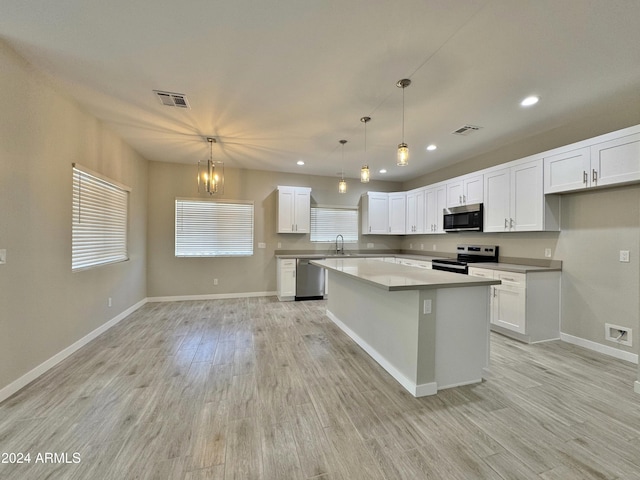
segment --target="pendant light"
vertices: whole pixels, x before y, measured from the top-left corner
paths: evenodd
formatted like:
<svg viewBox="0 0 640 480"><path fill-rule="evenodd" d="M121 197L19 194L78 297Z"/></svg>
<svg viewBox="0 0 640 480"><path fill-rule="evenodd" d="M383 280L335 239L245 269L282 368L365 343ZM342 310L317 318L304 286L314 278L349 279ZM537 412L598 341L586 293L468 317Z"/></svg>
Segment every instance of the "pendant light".
<svg viewBox="0 0 640 480"><path fill-rule="evenodd" d="M346 193L347 189L347 185L345 180L344 179L344 146L347 142L347 140L339 140L339 142L342 146L342 159L341 180L339 181L338 188L338 192L342 194Z"/></svg>
<svg viewBox="0 0 640 480"><path fill-rule="evenodd" d="M404 89L411 84L411 79L400 79L396 84L397 88L402 88L403 95L402 108L402 143L398 144L397 159L397 166L404 166L408 165L409 152L407 144L404 141L404 125L405 115L404 108L405 104L404 99Z"/></svg>
<svg viewBox="0 0 640 480"><path fill-rule="evenodd" d="M224 166L223 162L213 162L213 144L217 143L215 138L209 137L207 139L210 145L210 156L205 165L203 161L198 161L198 192L201 192L201 187L204 192L211 194L220 194L224 192Z"/></svg>
<svg viewBox="0 0 640 480"><path fill-rule="evenodd" d="M370 172L369 168L367 164L366 164L361 167L360 178L361 183L368 183L370 180ZM364 124L364 129L365 133L364 136L364 140L365 162L366 160L366 147L367 143L366 130L367 123L372 119L366 115L360 119Z"/></svg>

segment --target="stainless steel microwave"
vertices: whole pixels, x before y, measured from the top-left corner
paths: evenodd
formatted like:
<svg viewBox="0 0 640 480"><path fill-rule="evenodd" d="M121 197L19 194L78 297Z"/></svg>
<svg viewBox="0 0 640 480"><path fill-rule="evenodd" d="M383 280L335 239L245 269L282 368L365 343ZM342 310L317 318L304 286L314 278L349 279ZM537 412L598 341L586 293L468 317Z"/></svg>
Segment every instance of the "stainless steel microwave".
<svg viewBox="0 0 640 480"><path fill-rule="evenodd" d="M473 231L483 231L483 205L481 204L473 204L448 208L443 209L444 220L443 220L444 232L450 232Z"/></svg>

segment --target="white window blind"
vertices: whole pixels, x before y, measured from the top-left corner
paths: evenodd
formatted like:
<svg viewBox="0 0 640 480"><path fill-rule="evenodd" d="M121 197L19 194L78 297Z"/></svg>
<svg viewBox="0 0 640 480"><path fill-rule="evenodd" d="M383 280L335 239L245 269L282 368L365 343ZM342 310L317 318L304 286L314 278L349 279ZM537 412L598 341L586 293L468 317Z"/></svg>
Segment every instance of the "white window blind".
<svg viewBox="0 0 640 480"><path fill-rule="evenodd" d="M184 257L251 256L253 252L254 207L253 202L182 199L175 199L175 257Z"/></svg>
<svg viewBox="0 0 640 480"><path fill-rule="evenodd" d="M101 265L128 260L127 245L127 225L129 188L101 176L74 163L73 169L72 242L72 270L78 270Z"/></svg>
<svg viewBox="0 0 640 480"><path fill-rule="evenodd" d="M317 206L311 208L311 242L333 242L339 234L343 235L345 243L357 243L358 239L358 210L350 208L326 207Z"/></svg>

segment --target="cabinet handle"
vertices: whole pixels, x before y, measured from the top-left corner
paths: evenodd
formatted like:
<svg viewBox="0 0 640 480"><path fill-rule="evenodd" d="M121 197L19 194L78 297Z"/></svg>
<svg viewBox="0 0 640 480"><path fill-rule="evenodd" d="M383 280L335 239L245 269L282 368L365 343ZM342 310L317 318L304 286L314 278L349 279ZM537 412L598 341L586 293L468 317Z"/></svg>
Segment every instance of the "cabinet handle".
<svg viewBox="0 0 640 480"><path fill-rule="evenodd" d="M459 199L459 203L462 204L462 197L460 194Z"/></svg>
<svg viewBox="0 0 640 480"><path fill-rule="evenodd" d="M504 229L506 230L508 227L508 220L506 217L504 220Z"/></svg>
<svg viewBox="0 0 640 480"><path fill-rule="evenodd" d="M588 181L588 176L587 171L583 171L583 182L586 186Z"/></svg>
<svg viewBox="0 0 640 480"><path fill-rule="evenodd" d="M510 222L510 229L513 229L514 227L514 221L511 217Z"/></svg>
<svg viewBox="0 0 640 480"><path fill-rule="evenodd" d="M592 181L595 185L597 182L597 172L594 168L592 171Z"/></svg>
<svg viewBox="0 0 640 480"><path fill-rule="evenodd" d="M496 296L496 290L498 290L494 287L492 287L493 295L494 299Z"/></svg>
<svg viewBox="0 0 640 480"><path fill-rule="evenodd" d="M464 203L466 203L466 195L464 195L462 196L463 202Z"/></svg>
<svg viewBox="0 0 640 480"><path fill-rule="evenodd" d="M369 226L369 234L371 231L371 226Z"/></svg>

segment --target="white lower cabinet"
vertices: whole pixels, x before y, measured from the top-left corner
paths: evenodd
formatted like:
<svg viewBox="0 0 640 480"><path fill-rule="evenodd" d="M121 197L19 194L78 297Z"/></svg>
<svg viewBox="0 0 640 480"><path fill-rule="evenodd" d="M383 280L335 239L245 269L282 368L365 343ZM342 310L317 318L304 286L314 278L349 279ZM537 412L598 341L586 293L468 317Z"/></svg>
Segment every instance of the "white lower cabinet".
<svg viewBox="0 0 640 480"><path fill-rule="evenodd" d="M277 296L280 301L292 301L295 299L296 291L296 259L277 259Z"/></svg>
<svg viewBox="0 0 640 480"><path fill-rule="evenodd" d="M560 271L536 270L525 273L518 273L474 267L469 267L469 275L486 278L501 280L502 284L490 287L491 329L497 332L528 343L558 339L560 335Z"/></svg>

